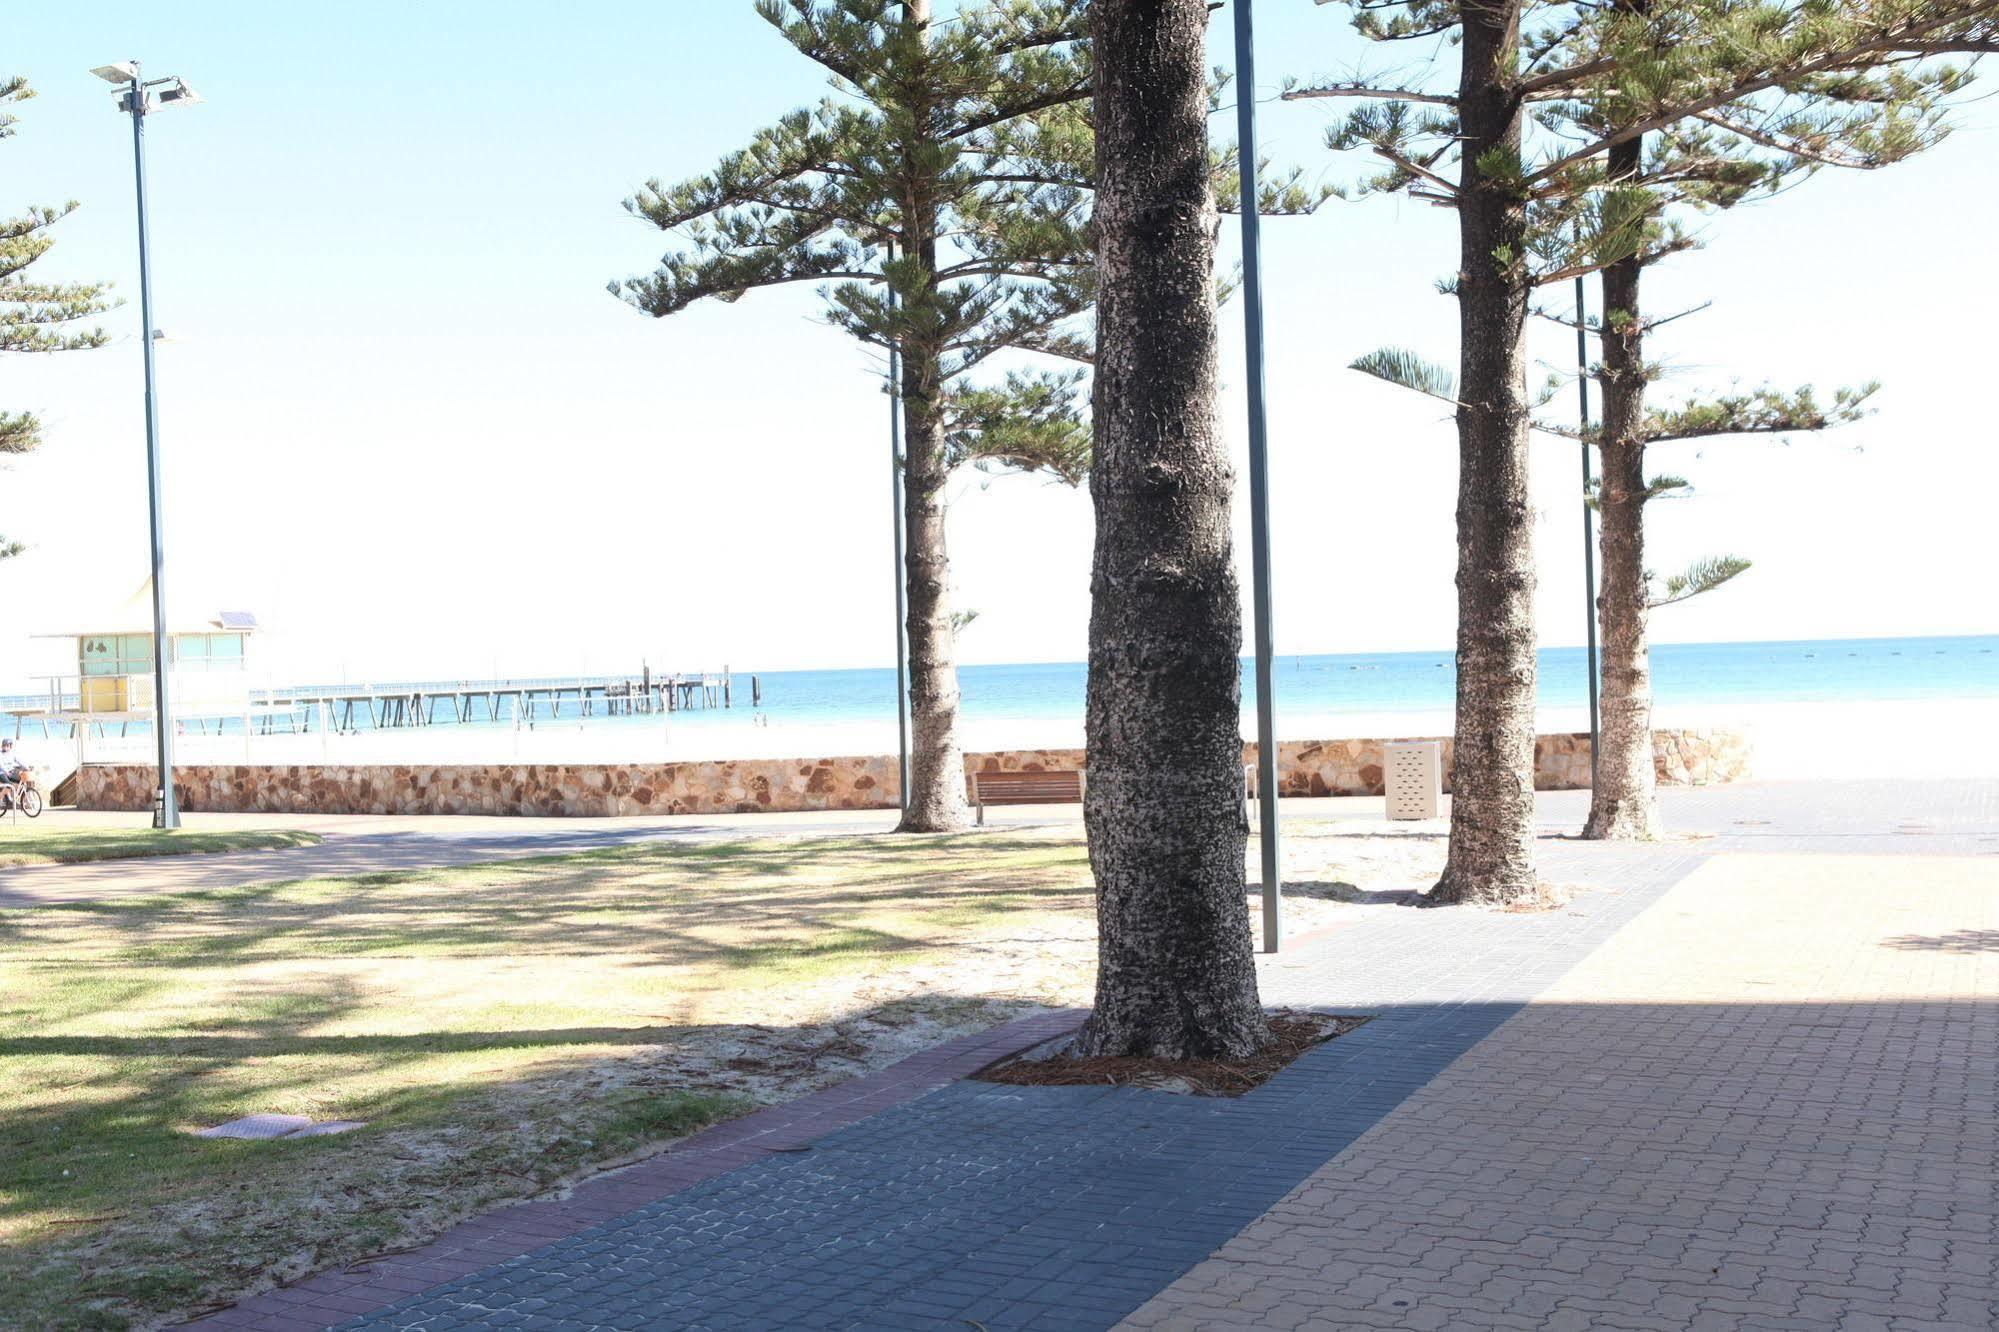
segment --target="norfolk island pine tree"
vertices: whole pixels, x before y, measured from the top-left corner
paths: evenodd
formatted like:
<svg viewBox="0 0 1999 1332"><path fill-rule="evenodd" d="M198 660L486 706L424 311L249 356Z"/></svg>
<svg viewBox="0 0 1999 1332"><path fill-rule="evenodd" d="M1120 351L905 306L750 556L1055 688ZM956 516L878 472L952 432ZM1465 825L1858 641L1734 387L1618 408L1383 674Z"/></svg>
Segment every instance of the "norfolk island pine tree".
<svg viewBox="0 0 1999 1332"><path fill-rule="evenodd" d="M1675 215L1691 209L1715 214L1783 191L1824 167L1874 170L1905 159L1944 138L1949 101L1970 81L1968 69L1933 60L1943 50L1991 50L1995 5L1966 5L1955 23L1923 33L1912 49L1858 46L1839 66L1747 95L1648 131L1664 90L1685 82L1703 43L1735 43L1734 23L1772 16L1707 12L1622 0L1579 42L1553 55L1569 66L1613 57L1627 74L1608 85L1586 85L1541 111L1551 127L1584 139L1611 139L1593 195L1607 228L1624 232L1604 248L1617 257L1600 270L1603 317L1588 331L1600 339L1601 421L1586 437L1599 453L1600 568L1602 738L1585 838L1650 840L1661 833L1651 732L1652 704L1647 634L1650 611L1713 590L1749 567L1733 556L1705 559L1657 583L1644 563L1645 517L1652 500L1687 493L1685 480L1647 474L1646 449L1652 444L1746 435L1813 432L1856 420L1875 386L1839 390L1823 405L1811 389L1728 392L1661 409L1646 404L1647 389L1661 373L1645 356L1646 333L1679 315L1647 320L1639 307L1642 273L1653 264L1696 247Z"/></svg>
<svg viewBox="0 0 1999 1332"><path fill-rule="evenodd" d="M1456 210L1460 225L1460 270L1444 287L1459 301L1460 371L1453 386L1460 442L1458 685L1451 838L1445 873L1428 898L1434 903L1528 901L1538 893L1533 852L1534 587L1526 446L1534 406L1525 381L1525 321L1535 287L1603 270L1642 234L1602 208L1602 158L1615 143L1784 86L1911 52L1989 21L1990 0L1874 0L1846 5L1749 3L1738 0L1671 0L1672 9L1696 16L1706 40L1690 51L1698 75L1656 89L1647 123L1533 152L1526 135L1533 108L1638 75L1638 65L1614 48L1552 68L1544 66L1604 20L1597 6L1503 0L1462 6L1454 0L1345 0L1362 35L1384 42L1433 37L1455 39L1460 52L1457 88L1356 78L1294 88L1286 96L1366 99L1328 138L1335 149L1368 147L1389 165L1366 189L1401 192Z"/></svg>
<svg viewBox="0 0 1999 1332"><path fill-rule="evenodd" d="M1726 435L1815 431L1858 418L1873 387L1841 391L1824 407L1810 390L1728 393L1668 410L1647 408L1644 391L1659 372L1643 360L1642 336L1659 322L1639 317L1638 277L1646 267L1696 246L1673 215L1684 209L1721 210L1778 192L1821 167L1874 168L1900 160L1940 139L1946 100L1968 82L1964 69L1920 64L1944 52L1990 50L1993 4L1966 4L1942 28L1927 23L1916 41L1902 28L1846 30L1862 39L1815 73L1626 137L1624 129L1653 123L1663 102L1713 78L1705 45L1746 50L1818 15L1758 6L1626 4L1537 52L1536 75L1583 67L1616 71L1602 82L1586 80L1536 109L1537 120L1572 140L1617 139L1599 162L1578 162L1565 183L1581 206L1593 210L1598 254L1618 256L1600 269L1609 317L1586 330L1603 338L1603 422L1586 436L1601 453L1604 484L1595 500L1602 514L1603 742L1585 837L1643 838L1658 835L1646 627L1649 611L1713 590L1745 570L1749 562L1733 557L1707 558L1656 584L1643 562L1643 517L1650 500L1687 493L1683 479L1645 476L1645 445ZM1448 377L1403 352L1365 356L1355 368L1449 399ZM1570 427L1538 420L1535 427L1571 438L1585 437ZM1762 29L1753 39L1739 29L1745 22Z"/></svg>
<svg viewBox="0 0 1999 1332"><path fill-rule="evenodd" d="M36 206L15 217L0 219L0 353L48 353L101 347L109 337L102 328L81 329L73 326L116 306L105 295L109 284L84 282L41 282L26 273L55 243L50 230L79 206L72 200L60 206ZM0 410L0 458L20 455L36 450L42 441L40 420L33 412ZM18 118L4 109L36 95L23 77L0 77L0 139L13 136ZM0 533L0 561L19 554L24 547Z"/></svg>
<svg viewBox="0 0 1999 1332"><path fill-rule="evenodd" d="M1090 484L1096 514L1087 715L1090 773L1084 816L1098 896L1099 960L1095 1006L1074 1047L1081 1054L1175 1058L1244 1056L1268 1042L1268 1026L1260 1007L1244 888L1246 829L1241 822L1240 591L1233 560L1229 512L1232 479L1216 416L1216 315L1213 268L1217 215L1206 135L1205 0L1094 0L1099 312L1094 402L1097 448Z"/></svg>
<svg viewBox="0 0 1999 1332"><path fill-rule="evenodd" d="M836 96L785 116L707 174L670 187L652 181L626 207L662 229L685 234L692 248L666 256L656 273L612 286L639 310L662 317L709 297L731 302L754 288L821 282L829 321L867 344L900 352L904 459L911 769L902 831L945 831L969 823L958 721L959 699L944 531L947 478L969 462L1047 472L1075 485L1087 470L1090 431L1077 403L1082 370L1008 374L1000 384L968 385L962 378L999 352L1019 348L1086 363L1091 344L1075 324L1092 303L1086 174L1075 167L1089 143L1065 108L1087 94L1089 73L1081 0L1008 0L968 6L948 23L933 22L929 0L758 0L757 9L794 47L829 71Z"/></svg>
<svg viewBox="0 0 1999 1332"><path fill-rule="evenodd" d="M944 540L945 481L961 465L1039 471L1076 485L1088 471L1091 432L1079 403L1083 371L1007 374L999 384L966 384L963 377L1001 351L1032 351L1087 366L1095 344L1087 322L1096 284L1089 218L1092 172L1086 8L1081 0L992 0L935 20L928 0L761 0L758 9L795 47L831 72L837 98L786 117L706 175L670 188L653 181L628 207L664 230L686 232L693 250L667 256L657 273L613 286L635 307L661 317L708 297L730 302L753 288L822 282L830 321L871 345L899 350L904 424L910 698L914 728L906 831L944 831L967 822L951 606ZM1282 176L1262 193L1271 212L1307 212L1320 200ZM1210 168L1225 185L1233 173L1233 150L1210 152Z"/></svg>

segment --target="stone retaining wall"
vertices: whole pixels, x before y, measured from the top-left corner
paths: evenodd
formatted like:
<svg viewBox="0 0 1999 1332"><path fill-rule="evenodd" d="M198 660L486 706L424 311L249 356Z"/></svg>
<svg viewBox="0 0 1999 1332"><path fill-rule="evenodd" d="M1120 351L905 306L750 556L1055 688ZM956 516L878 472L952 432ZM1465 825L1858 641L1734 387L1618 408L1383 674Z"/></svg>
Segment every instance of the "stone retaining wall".
<svg viewBox="0 0 1999 1332"><path fill-rule="evenodd" d="M192 811L378 814L456 814L586 816L763 812L892 808L898 803L897 760L893 755L782 760L703 761L657 764L190 766L175 770L181 808ZM1382 794L1382 739L1281 742L1279 754L1280 789L1287 797ZM1748 775L1750 744L1742 730L1705 728L1655 731L1654 746L1659 779L1666 784L1698 785L1739 780ZM150 804L154 778L150 765L88 765L78 773L77 807L98 810L143 810ZM1537 788L1570 789L1588 786L1590 744L1586 734L1552 734L1537 738ZM1067 770L1085 766L1081 749L1051 749L969 754L967 770ZM1451 742L1444 739L1445 786L1449 789ZM1255 745L1244 745L1244 763L1255 763Z"/></svg>

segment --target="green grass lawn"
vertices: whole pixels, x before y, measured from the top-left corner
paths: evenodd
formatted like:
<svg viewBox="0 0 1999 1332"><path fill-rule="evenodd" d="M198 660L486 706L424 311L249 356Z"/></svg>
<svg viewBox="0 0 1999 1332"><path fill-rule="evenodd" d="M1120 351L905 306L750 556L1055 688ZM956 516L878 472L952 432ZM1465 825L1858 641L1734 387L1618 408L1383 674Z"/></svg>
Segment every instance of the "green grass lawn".
<svg viewBox="0 0 1999 1332"><path fill-rule="evenodd" d="M139 828L43 829L26 820L12 819L0 823L0 868L161 856L276 849L315 845L322 840L316 833L280 830L197 831L182 829L167 831Z"/></svg>
<svg viewBox="0 0 1999 1332"><path fill-rule="evenodd" d="M896 978L935 990L940 960L978 951L966 942L1017 936L1046 920L1088 939L1091 883L1080 833L640 846L464 867L0 911L0 1326L111 1328L148 1323L247 1288L421 1239L466 1212L524 1193L827 1078L845 1056L825 1022L910 1023ZM186 1131L261 1111L366 1120L369 1127L343 1136L263 1143L192 1138ZM965 1004L967 1026L998 1018L981 995L924 996L923 1003ZM756 1082L788 1050L785 1078Z"/></svg>

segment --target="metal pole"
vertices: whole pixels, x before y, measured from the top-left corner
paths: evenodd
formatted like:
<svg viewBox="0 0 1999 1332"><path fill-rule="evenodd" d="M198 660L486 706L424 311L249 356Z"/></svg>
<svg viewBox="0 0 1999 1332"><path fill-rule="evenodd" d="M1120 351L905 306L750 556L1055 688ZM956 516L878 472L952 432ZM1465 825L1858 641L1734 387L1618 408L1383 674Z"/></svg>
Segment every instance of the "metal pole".
<svg viewBox="0 0 1999 1332"><path fill-rule="evenodd" d="M899 344L891 336L889 356L892 523L894 542L895 629L897 686L896 701L899 742L899 803L906 814L909 798L910 776L907 663L904 479L901 412ZM893 312L898 300L892 284L888 288L888 305ZM894 245L887 245L887 257L893 259Z"/></svg>
<svg viewBox="0 0 1999 1332"><path fill-rule="evenodd" d="M1263 947L1266 954L1279 951L1282 936L1282 907L1279 856L1277 749L1274 709L1270 539L1260 240L1258 202L1252 0L1236 0L1234 19L1238 136L1250 480L1251 542L1258 767L1256 787L1260 829Z"/></svg>
<svg viewBox="0 0 1999 1332"><path fill-rule="evenodd" d="M1590 726L1592 789L1596 783L1600 737L1600 713L1594 522L1589 496L1593 480L1590 443L1587 438L1590 420L1589 410L1587 337L1585 329L1585 285L1583 276L1575 279L1575 314L1578 360L1579 419L1584 438L1580 446L1582 475L1584 490L1583 519L1587 645L1587 670Z"/></svg>
<svg viewBox="0 0 1999 1332"><path fill-rule="evenodd" d="M163 543L160 459L155 381L154 322L151 291L144 144L146 96L135 61L127 108L133 121L139 253L150 535L155 697L154 721L157 743L160 802L154 815L155 828L178 829L180 822L173 780L169 669L170 640L167 632L163 580Z"/></svg>

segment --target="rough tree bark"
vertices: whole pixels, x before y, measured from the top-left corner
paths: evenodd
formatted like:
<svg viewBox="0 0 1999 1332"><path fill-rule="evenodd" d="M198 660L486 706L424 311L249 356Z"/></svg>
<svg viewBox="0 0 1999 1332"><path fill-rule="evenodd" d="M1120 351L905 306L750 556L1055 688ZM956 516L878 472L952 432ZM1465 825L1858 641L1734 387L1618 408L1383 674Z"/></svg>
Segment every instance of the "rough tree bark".
<svg viewBox="0 0 1999 1332"><path fill-rule="evenodd" d="M1231 545L1229 500L1233 482L1216 421L1216 317L1212 273L1217 216L1208 166L1204 0L1096 0L1094 7L1098 254L1101 280L1094 392L1095 450L1091 484L1096 520L1089 644L1087 832L1098 897L1099 965L1095 1010L1077 1041L1078 1053L1184 1058L1242 1056L1269 1038L1258 995L1244 886L1246 831L1241 822L1240 603Z"/></svg>
<svg viewBox="0 0 1999 1332"><path fill-rule="evenodd" d="M1601 579L1598 603L1602 637L1600 747L1585 838L1647 841L1660 835L1651 729L1652 704L1647 633L1649 590L1643 551L1643 515L1648 498L1643 427L1646 379L1639 302L1642 264L1636 256L1608 265L1601 275L1603 312L1599 510ZM1635 177L1642 167L1642 139L1636 138L1609 149L1608 164L1612 179Z"/></svg>
<svg viewBox="0 0 1999 1332"><path fill-rule="evenodd" d="M955 633L949 602L949 567L945 536L947 468L944 457L941 425L932 406L937 385L936 354L912 347L903 353L903 395L906 457L904 471L906 622L911 720L910 791L898 831L929 832L957 830L971 823L959 729L960 692L955 664Z"/></svg>
<svg viewBox="0 0 1999 1332"><path fill-rule="evenodd" d="M1525 377L1525 323L1529 301L1524 198L1518 182L1487 174L1489 157L1519 162L1524 102L1518 90L1521 0L1491 0L1463 6L1460 104L1463 168L1459 203L1461 255L1458 295L1461 329L1459 432L1457 685L1451 829L1446 869L1426 900L1436 905L1530 900L1537 892L1533 831L1536 658L1533 614L1534 572L1528 478L1529 405Z"/></svg>
<svg viewBox="0 0 1999 1332"><path fill-rule="evenodd" d="M949 565L945 533L948 469L936 399L942 383L940 349L916 339L905 339L901 348L905 454L904 472L906 621L911 722L910 785L898 832L940 832L965 828L972 822L958 728L960 694L955 662L955 630L949 604ZM922 263L928 286L934 289L937 267L936 200L913 195L904 204L903 254ZM930 21L931 0L905 0L903 21L923 31ZM904 177L920 178L912 162Z"/></svg>

